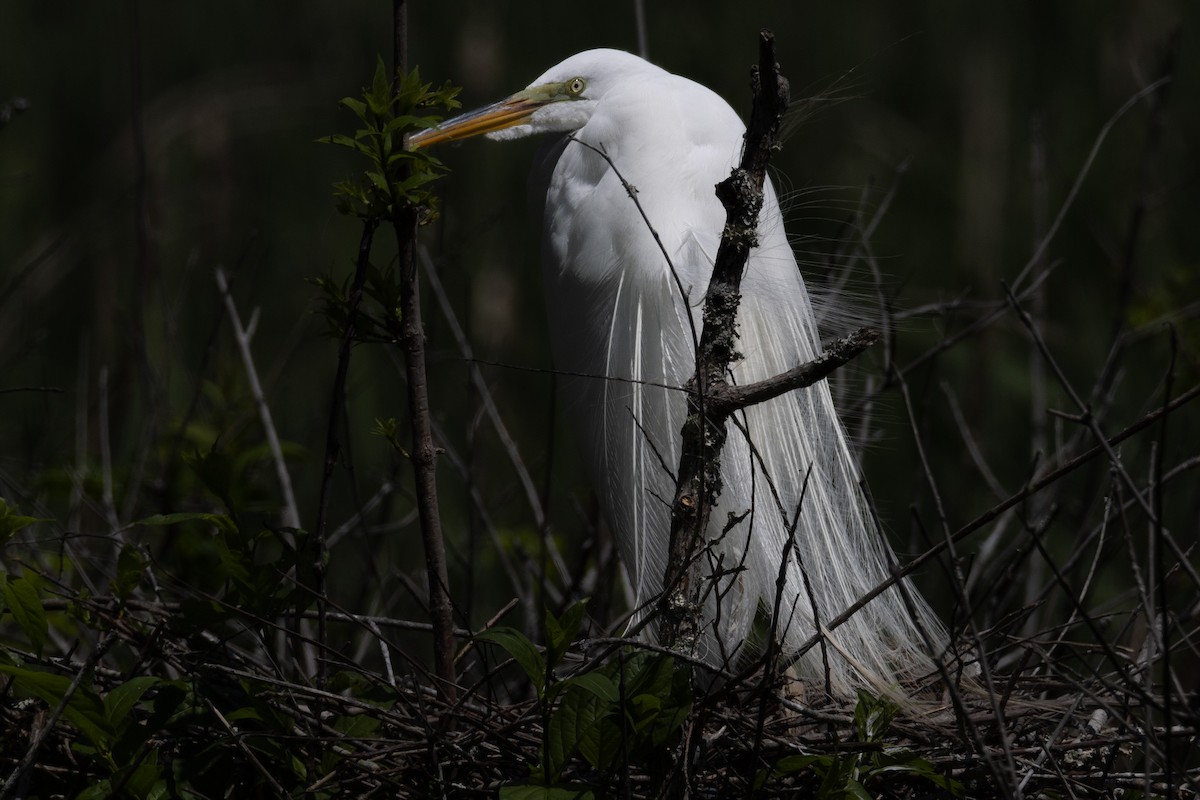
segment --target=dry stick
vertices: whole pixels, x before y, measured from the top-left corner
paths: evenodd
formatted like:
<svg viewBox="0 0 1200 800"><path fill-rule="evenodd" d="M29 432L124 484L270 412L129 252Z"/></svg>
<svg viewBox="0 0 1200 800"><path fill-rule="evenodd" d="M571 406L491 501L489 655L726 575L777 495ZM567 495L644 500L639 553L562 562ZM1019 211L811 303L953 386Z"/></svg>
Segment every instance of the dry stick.
<svg viewBox="0 0 1200 800"><path fill-rule="evenodd" d="M1024 297L1033 286L1027 288L1023 285L1035 267L1042 263L1047 250L1070 210L1108 135L1119 120L1143 98L1150 95L1170 81L1171 77L1164 77L1144 87L1130 97L1103 125L1073 184L1051 224L1039 241L1033 253L1012 283L1014 293ZM938 344L900 370L901 374L906 374L966 338L986 328L1005 314L1007 310L1007 303L999 303L984 317L974 322L962 331ZM849 409L853 412L891 385L889 381ZM1048 274L1048 270L1042 270L1034 280L1035 284Z"/></svg>
<svg viewBox="0 0 1200 800"><path fill-rule="evenodd" d="M547 524L545 509L529 471L512 436L502 418L490 388L485 380L470 343L455 313L428 252L422 247L417 250L422 269L437 300L463 359L470 367L471 379L483 402L486 414L523 489L536 526L541 531ZM555 545L552 558L564 581L568 579L564 558Z"/></svg>
<svg viewBox="0 0 1200 800"><path fill-rule="evenodd" d="M1030 333L1061 385L1082 413L1075 419L1087 429L1106 452L1116 473L1133 493L1134 499L1141 507L1153 525L1160 522L1149 501L1128 472L1122 461L1101 429L1097 417L1090 404L1084 402L1076 392L1050 352L1048 346L1012 292L1005 287L1009 301L1018 314L1018 318ZM1185 554L1173 536L1160 525L1161 537L1170 546L1194 580L1200 583L1200 577L1187 561Z"/></svg>
<svg viewBox="0 0 1200 800"><path fill-rule="evenodd" d="M1174 794L1174 767L1172 755L1172 720L1174 712L1174 695L1171 684L1170 633L1168 626L1170 608L1168 604L1167 579L1164 557L1163 493L1162 489L1163 461L1167 438L1167 418L1164 414L1160 423L1160 436L1152 457L1151 504L1153 508L1153 520L1151 532L1155 542L1156 564L1149 565L1154 574L1159 590L1159 632L1162 666L1163 700L1163 726L1166 741L1162 748L1165 756L1165 773L1168 797ZM1178 346L1175 327L1169 326L1170 358L1165 380L1163 406L1168 403L1174 384Z"/></svg>
<svg viewBox="0 0 1200 800"><path fill-rule="evenodd" d="M60 394L65 393L65 389L60 387L46 386L21 386L17 387L4 388L0 389L0 395L12 393L27 392L39 392Z"/></svg>
<svg viewBox="0 0 1200 800"><path fill-rule="evenodd" d="M215 269L215 278L232 326L253 399L262 423L284 500L283 525L290 528L300 528L300 519L291 480L282 451L281 445L254 362L250 346L254 326L252 322L249 328L244 327L229 288L225 274L221 266Z"/></svg>
<svg viewBox="0 0 1200 800"><path fill-rule="evenodd" d="M502 570L506 575L513 590L519 594L526 610L531 617L537 617L536 610L530 607L533 597L532 591L526 591L527 587L522 580L522 570L515 566L502 541L498 527L493 521L488 511L488 507L477 485L471 484L465 487L467 495L475 509L480 521L492 543ZM442 453L463 478L465 483L469 472L469 467L451 445L447 443L442 446ZM434 432L441 441L445 442L447 437L435 421ZM558 602L562 598L554 597L554 602Z"/></svg>
<svg viewBox="0 0 1200 800"><path fill-rule="evenodd" d="M880 332L869 328L860 328L849 335L835 340L812 360L773 377L743 385L721 384L711 387L707 399L709 406L709 417L712 421L718 416L726 417L750 406L765 402L797 389L808 387L824 379L835 370L849 362L880 339Z"/></svg>
<svg viewBox="0 0 1200 800"><path fill-rule="evenodd" d="M710 415L705 406L715 387L723 384L734 354L736 317L740 299L740 283L751 248L756 244L758 215L762 205L765 173L788 100L789 87L776 65L773 34L765 30L760 33L758 66L752 69L753 106L741 162L731 175L717 186L717 195L726 209L727 218L705 299L703 332L696 355L696 373L689 382L688 415L682 430L682 443L676 495L672 504L672 520L666 569L663 581L663 641L673 650L688 654L694 652L700 633L700 607L697 601L701 588L700 561L695 557L701 552L709 519L720 490L720 452L724 443L726 417Z"/></svg>
<svg viewBox="0 0 1200 800"><path fill-rule="evenodd" d="M1144 97L1149 96L1172 79L1168 76L1153 82L1132 95L1103 125L1077 177L1051 225L1032 255L1012 283L1014 291L1023 284L1031 271L1041 262L1050 243L1057 233L1080 190L1107 136L1120 118L1131 109Z"/></svg>
<svg viewBox="0 0 1200 800"><path fill-rule="evenodd" d="M991 704L1004 758L1001 764L991 757L973 725L970 726L971 736L995 778L999 789L1004 792L1015 778L1016 768L1011 751L1003 712L998 702L999 695L993 681L985 646L975 621L975 615L965 589L965 582L960 559L953 542L946 510L919 431L907 382L903 377L896 377L911 427L921 466L938 515L952 567L949 572L954 590L963 604L972 646L977 655L977 662ZM911 617L917 620L910 598L901 583L900 594ZM952 689L951 698L961 716L965 710L961 705L961 699L956 689ZM953 686L939 657L937 661L938 670L948 686ZM1019 790L1013 796L1021 798ZM922 636L927 636L920 625Z"/></svg>
<svg viewBox="0 0 1200 800"><path fill-rule="evenodd" d="M946 540L938 542L923 553L895 570L892 575L878 584L835 618L827 626L830 631L837 628L878 596L943 552L950 542L957 542L993 521L1006 511L1060 479L1105 451L1104 447L1097 445L1052 472L1035 481L957 530ZM1170 403L1155 411L1149 413L1108 440L1106 444L1110 448L1141 431L1161 418L1200 396L1200 384L1197 384ZM819 636L814 635L799 650L805 652L817 644Z"/></svg>
<svg viewBox="0 0 1200 800"><path fill-rule="evenodd" d="M1137 245L1140 241L1150 197L1154 158L1160 151L1166 119L1166 109L1171 81L1175 74L1180 36L1177 28L1171 37L1165 53L1161 71L1163 79L1149 98L1150 110L1143 150L1138 166L1136 193L1119 265L1119 282L1117 294L1117 307L1113 323L1114 339L1120 334L1126 326L1136 270ZM1170 768L1167 772L1170 783Z"/></svg>

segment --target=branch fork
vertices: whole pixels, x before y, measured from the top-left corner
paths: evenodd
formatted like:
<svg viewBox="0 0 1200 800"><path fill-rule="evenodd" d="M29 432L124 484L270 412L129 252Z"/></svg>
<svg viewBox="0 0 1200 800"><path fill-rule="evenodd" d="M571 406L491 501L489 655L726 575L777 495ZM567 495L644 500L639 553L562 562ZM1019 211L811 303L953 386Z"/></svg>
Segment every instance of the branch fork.
<svg viewBox="0 0 1200 800"><path fill-rule="evenodd" d="M773 34L761 31L759 63L751 71L753 106L741 161L729 177L716 185L716 194L726 209L727 218L704 303L703 330L697 349L695 374L686 386L688 410L682 433L682 444L662 598L660 638L666 647L692 657L700 638L703 587L702 558L709 521L721 489L720 456L726 437L726 422L737 411L820 381L876 341L879 333L864 328L837 342L814 360L773 378L738 387L725 378L738 357L736 320L741 298L740 286L751 249L757 245L758 218L764 201L763 188L771 153L779 147L779 131L789 100L789 85L776 64Z"/></svg>

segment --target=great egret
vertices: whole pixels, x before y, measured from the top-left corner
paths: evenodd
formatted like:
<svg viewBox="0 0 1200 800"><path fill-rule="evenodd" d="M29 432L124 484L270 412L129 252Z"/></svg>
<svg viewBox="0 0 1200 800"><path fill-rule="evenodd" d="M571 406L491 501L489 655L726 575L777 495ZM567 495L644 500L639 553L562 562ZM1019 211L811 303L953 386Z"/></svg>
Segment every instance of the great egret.
<svg viewBox="0 0 1200 800"><path fill-rule="evenodd" d="M694 338L701 326L700 308L725 220L713 188L738 160L745 128L730 106L709 89L624 52L600 48L576 54L549 70L522 92L413 136L414 148L484 134L497 141L553 133L538 159L533 180L536 198L544 201L544 281L556 368L571 375L563 381L569 412L599 497L640 605L661 593L685 399L678 389L694 372ZM725 665L740 653L761 606L772 610L791 518L799 506L795 548L787 566L778 633L785 652L794 652L818 631L825 631L827 647L811 649L796 665L800 678L844 696L860 685L882 692L933 671L924 641L943 642L943 629L921 597L909 586L911 612L895 587L881 594L833 632L823 625L888 576L891 551L877 533L859 485L859 473L825 382L745 410L731 426L723 457L723 485L710 533L708 576L717 586L706 603L704 658ZM737 384L764 379L810 360L822 350L812 306L785 232L775 192L768 182L759 224L759 244L749 259L738 320L741 358L731 370ZM645 221L620 178L634 186Z"/></svg>

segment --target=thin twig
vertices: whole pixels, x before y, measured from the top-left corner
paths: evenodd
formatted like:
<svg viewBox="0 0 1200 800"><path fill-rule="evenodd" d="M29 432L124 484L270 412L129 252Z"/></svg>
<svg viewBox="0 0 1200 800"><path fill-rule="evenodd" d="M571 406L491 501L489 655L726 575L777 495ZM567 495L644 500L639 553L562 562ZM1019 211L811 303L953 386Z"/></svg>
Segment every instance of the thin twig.
<svg viewBox="0 0 1200 800"><path fill-rule="evenodd" d="M1041 263L1046 251L1073 204L1107 136L1120 118L1131 109L1143 98L1157 91L1159 87L1170 81L1171 77L1164 77L1144 87L1129 98L1103 125L1090 151L1058 213L1033 254L1012 283L1014 291L1021 285L1035 267Z"/></svg>
<svg viewBox="0 0 1200 800"><path fill-rule="evenodd" d="M920 555L900 567L889 577L878 584L830 622L829 629L834 629L842 624L872 600L940 554L945 550L949 542L957 542L993 521L1005 512L1073 471L1105 451L1105 447L1097 445L1032 483L956 530L947 540L937 542ZM1168 404L1148 414L1107 440L1106 445L1111 448L1153 424L1161 418L1200 396L1200 384L1197 384ZM816 643L815 635L802 648L808 648Z"/></svg>
<svg viewBox="0 0 1200 800"><path fill-rule="evenodd" d="M257 757L252 749L245 743L244 738L233 727L215 704L209 698L204 699L205 704L230 737L254 766L257 771L262 775L273 789L278 797L285 798L289 797L289 793L282 787L272 774Z"/></svg>
<svg viewBox="0 0 1200 800"><path fill-rule="evenodd" d="M225 274L221 266L215 269L215 279L228 313L251 393L262 424L283 498L282 522L284 527L296 529L300 528L300 519L290 475L283 454L281 444L272 417L254 362L250 345L252 330L244 327L229 288Z"/></svg>
<svg viewBox="0 0 1200 800"><path fill-rule="evenodd" d="M313 564L315 581L314 591L318 613L318 642L324 651L327 630L326 613L326 574L328 566L328 542L326 533L332 478L340 457L341 448L338 430L345 402L345 388L364 286L369 266L374 233L378 224L375 219L365 219L359 243L354 276L346 302L346 317L338 352L338 364L333 384L329 415L327 419L325 452L315 528ZM317 684L323 688L325 673L323 658L317 665Z"/></svg>

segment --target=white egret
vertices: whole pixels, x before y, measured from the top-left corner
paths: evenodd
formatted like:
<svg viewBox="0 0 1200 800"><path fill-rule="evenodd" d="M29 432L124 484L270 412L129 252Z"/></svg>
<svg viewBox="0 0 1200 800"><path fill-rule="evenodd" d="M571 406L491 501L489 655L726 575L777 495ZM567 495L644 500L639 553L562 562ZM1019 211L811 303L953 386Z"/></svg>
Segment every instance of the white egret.
<svg viewBox="0 0 1200 800"><path fill-rule="evenodd" d="M544 202L544 282L556 368L572 376L563 381L569 416L640 605L661 593L685 406L681 387L694 372L694 335L701 327L701 305L724 223L724 211L713 190L739 158L745 128L730 106L710 90L625 52L603 49L578 53L549 70L522 92L413 136L412 147L484 134L499 140L554 134L540 154L533 179L535 197ZM859 486L859 472L825 382L744 410L730 429L723 455L723 486L710 533L709 573L718 585L706 605L704 657L723 665L740 653L761 606L772 609L791 518L799 506L795 548L787 564L778 632L785 653L794 651L889 574L891 551L878 534ZM759 224L759 244L749 258L738 319L740 360L732 367L732 381L742 384L773 376L814 358L822 350L812 306L785 232L775 192L768 182ZM801 678L845 696L861 685L882 692L933 670L921 628L935 643L945 640L942 627L919 595L909 587L911 612L896 588L885 591L834 631L825 631L827 648L812 648L796 665ZM642 217L620 179L632 184L650 225Z"/></svg>

